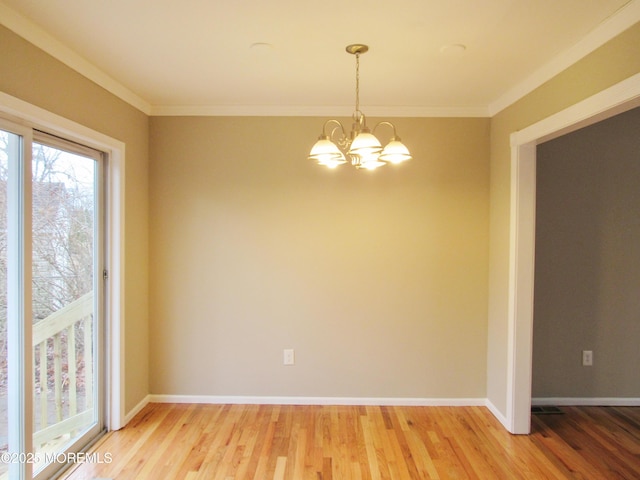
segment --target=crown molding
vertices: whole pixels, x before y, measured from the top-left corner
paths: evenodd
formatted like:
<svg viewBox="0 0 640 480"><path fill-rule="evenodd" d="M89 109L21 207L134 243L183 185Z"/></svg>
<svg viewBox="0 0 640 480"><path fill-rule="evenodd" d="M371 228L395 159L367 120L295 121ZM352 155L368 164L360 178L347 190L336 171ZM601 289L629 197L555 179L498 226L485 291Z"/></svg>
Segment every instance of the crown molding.
<svg viewBox="0 0 640 480"><path fill-rule="evenodd" d="M508 107L597 49L632 26L640 21L640 0L632 0L604 21L574 45L554 58L520 83L506 92L488 106L489 116L493 116Z"/></svg>
<svg viewBox="0 0 640 480"><path fill-rule="evenodd" d="M307 117L351 117L354 107L338 106L295 106L233 105L225 106L221 105L201 106L152 106L150 116L284 116ZM395 107L389 106L365 106L367 117L489 117L488 108L484 106L454 107L404 106Z"/></svg>
<svg viewBox="0 0 640 480"><path fill-rule="evenodd" d="M151 105L143 99L80 55L66 46L30 20L4 4L0 2L0 23L10 30L82 75L105 89L116 96L149 116L151 109Z"/></svg>

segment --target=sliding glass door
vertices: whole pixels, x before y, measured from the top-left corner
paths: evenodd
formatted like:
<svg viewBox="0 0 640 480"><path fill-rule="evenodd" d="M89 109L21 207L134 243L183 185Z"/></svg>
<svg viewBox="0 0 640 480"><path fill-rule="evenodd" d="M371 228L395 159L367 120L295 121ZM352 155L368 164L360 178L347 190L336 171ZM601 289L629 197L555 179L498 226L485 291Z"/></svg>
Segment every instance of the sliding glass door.
<svg viewBox="0 0 640 480"><path fill-rule="evenodd" d="M102 319L103 291L102 153L37 131L17 132L8 128L0 131L0 456L0 478L48 478L74 457L67 454L82 448L103 430L102 385L104 328Z"/></svg>

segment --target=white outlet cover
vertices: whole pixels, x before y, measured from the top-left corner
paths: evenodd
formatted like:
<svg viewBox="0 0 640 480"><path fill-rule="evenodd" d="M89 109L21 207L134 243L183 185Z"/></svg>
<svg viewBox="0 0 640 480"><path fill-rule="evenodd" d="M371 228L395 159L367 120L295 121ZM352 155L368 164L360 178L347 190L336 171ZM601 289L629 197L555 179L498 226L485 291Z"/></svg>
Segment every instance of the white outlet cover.
<svg viewBox="0 0 640 480"><path fill-rule="evenodd" d="M294 350L292 349L285 349L283 353L283 361L284 365L294 365L295 363L295 357Z"/></svg>

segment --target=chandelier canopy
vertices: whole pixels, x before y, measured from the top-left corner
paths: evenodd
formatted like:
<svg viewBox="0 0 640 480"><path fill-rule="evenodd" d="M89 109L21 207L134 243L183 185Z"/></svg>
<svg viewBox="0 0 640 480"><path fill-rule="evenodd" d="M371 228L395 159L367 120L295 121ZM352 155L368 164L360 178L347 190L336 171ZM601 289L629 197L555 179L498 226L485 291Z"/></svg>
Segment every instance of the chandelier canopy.
<svg viewBox="0 0 640 480"><path fill-rule="evenodd" d="M366 53L370 47L362 44L353 44L346 47L346 51L356 56L356 83L355 110L352 116L353 122L351 131L347 134L343 126L338 120L332 119L328 120L324 123L322 133L312 148L308 158L330 168L334 168L347 162L347 156L354 167L372 170L388 163L396 164L412 158L407 148L397 135L395 126L391 122L385 121L380 122L371 130L367 127L366 118L359 105L359 75L360 55ZM389 142L384 148L374 134L381 125L389 126L392 130L392 135Z"/></svg>

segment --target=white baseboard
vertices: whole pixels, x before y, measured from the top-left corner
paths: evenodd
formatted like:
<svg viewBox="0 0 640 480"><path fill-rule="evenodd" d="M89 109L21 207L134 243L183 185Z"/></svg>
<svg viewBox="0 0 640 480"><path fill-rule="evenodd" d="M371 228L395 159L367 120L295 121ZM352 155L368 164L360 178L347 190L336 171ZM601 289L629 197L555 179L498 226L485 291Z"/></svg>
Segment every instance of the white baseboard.
<svg viewBox="0 0 640 480"><path fill-rule="evenodd" d="M626 397L599 397L591 398L569 397L539 397L535 398L532 398L532 405L535 406L640 406L640 398Z"/></svg>
<svg viewBox="0 0 640 480"><path fill-rule="evenodd" d="M485 405L496 419L502 424L505 429L509 430L511 427L508 422L506 416L487 398L485 401Z"/></svg>
<svg viewBox="0 0 640 480"><path fill-rule="evenodd" d="M398 398L364 397L293 397L271 396L228 396L174 395L152 394L149 398L149 403L190 403L213 404L241 404L290 405L353 405L376 406L486 406L486 399L482 398Z"/></svg>
<svg viewBox="0 0 640 480"><path fill-rule="evenodd" d="M128 423L149 403L239 404L254 405L314 405L369 406L453 406L457 407L470 406L485 406L507 430L509 429L507 420L504 414L487 398L409 398L387 397L316 397L276 396L228 396L148 394L131 410L126 414L124 425ZM590 398L568 397L538 397L532 399L532 406L640 406L640 398L626 397L606 397Z"/></svg>
<svg viewBox="0 0 640 480"><path fill-rule="evenodd" d="M148 395L142 399L136 406L125 415L123 427L131 421L150 401L151 395Z"/></svg>

